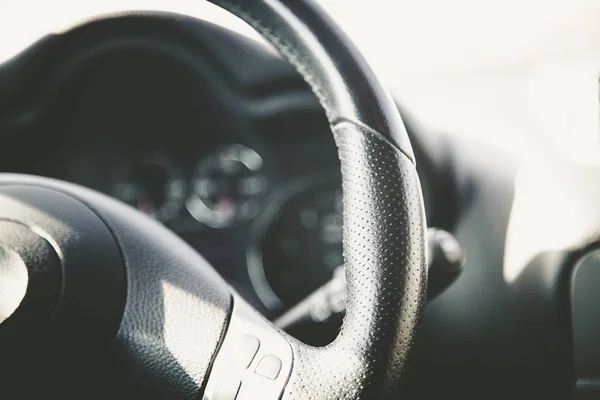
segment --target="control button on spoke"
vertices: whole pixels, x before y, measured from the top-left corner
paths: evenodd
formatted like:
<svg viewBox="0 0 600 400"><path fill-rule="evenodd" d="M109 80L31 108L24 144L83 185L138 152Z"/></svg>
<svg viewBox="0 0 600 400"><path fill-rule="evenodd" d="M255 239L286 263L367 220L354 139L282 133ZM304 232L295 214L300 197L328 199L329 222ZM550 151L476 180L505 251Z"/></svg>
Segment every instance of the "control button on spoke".
<svg viewBox="0 0 600 400"><path fill-rule="evenodd" d="M220 381L213 395L212 400L235 400L239 392L242 382L238 379L230 379L226 378Z"/></svg>
<svg viewBox="0 0 600 400"><path fill-rule="evenodd" d="M238 353L236 356L236 361L237 365L245 369L247 369L251 364L258 351L260 346L260 342L258 338L252 335L246 334L240 340Z"/></svg>
<svg viewBox="0 0 600 400"><path fill-rule="evenodd" d="M255 373L268 379L275 380L278 376L282 367L282 362L278 357L271 355L267 355L261 360L259 364L255 370Z"/></svg>

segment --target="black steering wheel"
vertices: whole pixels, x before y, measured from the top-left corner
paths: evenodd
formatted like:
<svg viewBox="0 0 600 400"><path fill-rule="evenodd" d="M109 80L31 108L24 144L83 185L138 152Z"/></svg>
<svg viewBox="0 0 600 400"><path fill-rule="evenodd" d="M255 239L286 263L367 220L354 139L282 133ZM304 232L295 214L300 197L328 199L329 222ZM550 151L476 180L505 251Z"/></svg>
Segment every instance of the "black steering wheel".
<svg viewBox="0 0 600 400"><path fill-rule="evenodd" d="M32 176L0 174L0 374L3 393L9 398L53 397L68 398L118 398L219 399L325 399L386 398L395 393L402 376L425 299L426 279L425 217L420 186L409 141L398 111L355 48L318 5L308 0L212 0L258 29L304 77L324 107L337 145L342 168L344 215L344 254L348 296L347 312L339 338L324 349L305 345L273 327L232 290L201 256L160 224L109 197L69 183Z"/></svg>

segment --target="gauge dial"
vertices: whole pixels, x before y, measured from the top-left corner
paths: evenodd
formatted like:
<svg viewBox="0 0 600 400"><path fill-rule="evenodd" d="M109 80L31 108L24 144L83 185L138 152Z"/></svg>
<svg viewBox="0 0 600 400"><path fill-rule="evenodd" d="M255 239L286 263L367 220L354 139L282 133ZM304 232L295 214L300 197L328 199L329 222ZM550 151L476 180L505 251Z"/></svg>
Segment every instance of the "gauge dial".
<svg viewBox="0 0 600 400"><path fill-rule="evenodd" d="M187 202L187 208L191 215L200 222L215 228L226 228L251 219L259 212L267 192L268 182L263 172L263 161L259 154L247 147L237 144L224 147L215 153L202 160L196 169L192 182L192 193Z"/></svg>
<svg viewBox="0 0 600 400"><path fill-rule="evenodd" d="M155 154L139 158L134 164L125 168L119 173L117 182L113 184L109 192L114 197L132 206L162 222L168 221L181 209L185 201L186 193L186 184L181 170L167 156Z"/></svg>
<svg viewBox="0 0 600 400"><path fill-rule="evenodd" d="M343 264L342 247L342 192L335 185L324 185L303 191L288 201L265 235L262 245L262 266L264 270L264 276L269 286L285 308L292 306L330 280L336 268Z"/></svg>

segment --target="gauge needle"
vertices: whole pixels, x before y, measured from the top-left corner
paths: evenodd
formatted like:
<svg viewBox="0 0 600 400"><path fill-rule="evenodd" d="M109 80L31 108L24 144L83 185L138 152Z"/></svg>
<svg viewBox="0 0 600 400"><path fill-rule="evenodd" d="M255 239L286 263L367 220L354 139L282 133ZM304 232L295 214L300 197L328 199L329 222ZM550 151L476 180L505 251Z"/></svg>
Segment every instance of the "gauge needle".
<svg viewBox="0 0 600 400"><path fill-rule="evenodd" d="M153 216L155 215L155 212L154 207L152 203L148 198L148 197L142 194L141 193L138 202L138 209L148 215Z"/></svg>
<svg viewBox="0 0 600 400"><path fill-rule="evenodd" d="M232 219L235 213L234 206L234 202L232 197L228 195L220 195L218 201L218 207L221 212L225 215L226 219Z"/></svg>

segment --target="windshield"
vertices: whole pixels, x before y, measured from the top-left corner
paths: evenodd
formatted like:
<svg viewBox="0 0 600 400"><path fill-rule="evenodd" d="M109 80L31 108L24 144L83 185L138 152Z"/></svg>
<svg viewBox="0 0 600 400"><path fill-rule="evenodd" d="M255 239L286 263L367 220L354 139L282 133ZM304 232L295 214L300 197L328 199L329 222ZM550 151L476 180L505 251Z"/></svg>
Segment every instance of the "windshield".
<svg viewBox="0 0 600 400"><path fill-rule="evenodd" d="M580 142L568 144L584 151L591 141L598 141L598 74L600 59L600 2L589 0L395 0L320 0L354 40L382 79L401 103L434 128L490 142L517 151L523 148L525 137L541 132L554 140L560 140L565 130L576 132ZM64 30L73 25L104 14L132 10L152 10L177 12L219 23L259 40L259 36L247 26L220 9L200 0L110 0L73 2L69 0L4 0L0 5L0 60L7 59L45 34Z"/></svg>

